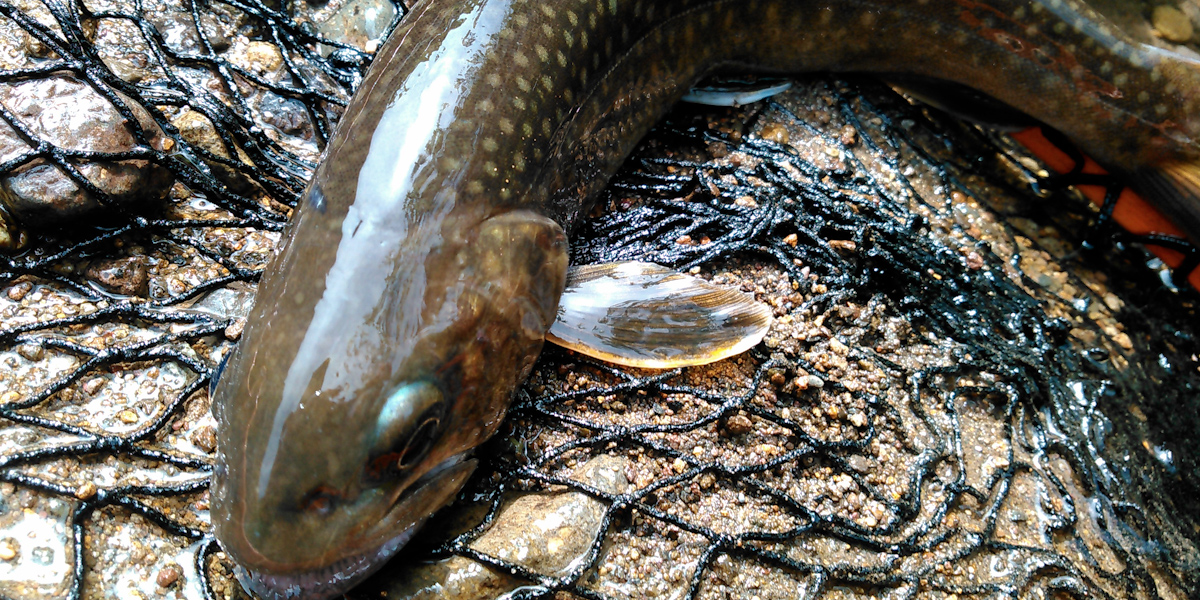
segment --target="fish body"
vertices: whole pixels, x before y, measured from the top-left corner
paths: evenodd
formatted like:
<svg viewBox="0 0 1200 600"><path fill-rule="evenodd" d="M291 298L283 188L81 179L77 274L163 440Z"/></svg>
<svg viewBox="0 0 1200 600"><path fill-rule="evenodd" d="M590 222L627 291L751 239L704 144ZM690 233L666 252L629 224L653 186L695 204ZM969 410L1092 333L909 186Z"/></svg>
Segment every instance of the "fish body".
<svg viewBox="0 0 1200 600"><path fill-rule="evenodd" d="M586 212L590 201L650 127L701 77L720 69L773 73L850 71L932 78L962 84L1058 128L1112 170L1128 175L1197 240L1200 227L1192 173L1198 157L1196 107L1200 99L1200 68L1188 58L1132 42L1086 6L1073 0L427 0L417 4L384 45L341 121L279 251L267 269L241 342L215 389L219 450L212 488L212 515L216 537L240 567L243 584L266 598L327 598L363 579L409 538L431 513L451 500L474 468L468 452L496 431L514 390L531 368L555 314L567 271L566 235Z"/></svg>

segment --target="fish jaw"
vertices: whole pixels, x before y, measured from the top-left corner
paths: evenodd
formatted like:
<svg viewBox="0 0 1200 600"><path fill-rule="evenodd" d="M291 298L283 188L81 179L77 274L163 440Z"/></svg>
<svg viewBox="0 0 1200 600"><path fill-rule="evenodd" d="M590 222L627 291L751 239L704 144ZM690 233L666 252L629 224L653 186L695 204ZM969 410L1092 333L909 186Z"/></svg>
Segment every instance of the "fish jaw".
<svg viewBox="0 0 1200 600"><path fill-rule="evenodd" d="M348 558L335 565L317 570L279 573L243 568L240 563L235 563L234 573L240 584L256 596L265 600L320 600L344 593L376 571L397 551L411 539L421 525L417 524L406 529L399 535L382 545L373 553L368 553Z"/></svg>
<svg viewBox="0 0 1200 600"><path fill-rule="evenodd" d="M363 548L346 556L324 558L310 565L289 565L267 559L253 547L243 545L248 543L246 536L225 530L229 520L215 520L218 539L229 540L234 543L221 542L222 548L235 560L235 575L244 588L265 600L323 600L348 591L380 568L412 539L428 518L456 496L476 467L477 461L458 455L447 460L433 469L412 486L373 530L362 541Z"/></svg>

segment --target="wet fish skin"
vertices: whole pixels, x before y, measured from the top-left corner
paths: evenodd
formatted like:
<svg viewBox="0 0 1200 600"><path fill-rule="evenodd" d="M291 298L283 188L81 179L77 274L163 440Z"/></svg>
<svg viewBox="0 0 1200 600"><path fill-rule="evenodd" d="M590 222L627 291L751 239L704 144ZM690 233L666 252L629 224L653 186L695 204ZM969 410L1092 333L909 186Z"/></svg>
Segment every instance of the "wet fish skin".
<svg viewBox="0 0 1200 600"><path fill-rule="evenodd" d="M1200 75L1193 61L1128 41L1101 17L1074 0L661 0L427 0L418 4L380 51L338 129L280 249L265 273L241 343L215 389L219 450L211 494L214 532L230 556L245 569L241 580L263 597L329 598L366 576L431 513L453 497L473 467L460 458L495 432L513 392L534 362L562 291L566 265L565 236L638 140L697 79L718 68L778 73L853 71L934 77L964 84L1056 127L1113 170L1135 176L1196 164ZM1194 238L1200 230L1195 203L1185 198L1166 208Z"/></svg>

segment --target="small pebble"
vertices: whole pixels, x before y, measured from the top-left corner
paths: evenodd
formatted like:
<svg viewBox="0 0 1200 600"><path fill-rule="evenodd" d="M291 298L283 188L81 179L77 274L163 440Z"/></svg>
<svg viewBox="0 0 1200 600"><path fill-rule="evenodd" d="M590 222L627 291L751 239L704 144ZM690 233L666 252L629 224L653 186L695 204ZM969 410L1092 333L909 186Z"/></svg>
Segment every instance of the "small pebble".
<svg viewBox="0 0 1200 600"><path fill-rule="evenodd" d="M740 435L748 433L753 429L753 423L747 416L738 414L730 417L726 423L726 428L729 433L735 435Z"/></svg>
<svg viewBox="0 0 1200 600"><path fill-rule="evenodd" d="M29 282L23 282L10 287L7 291L8 298L14 301L19 301L25 297L32 289L33 285Z"/></svg>
<svg viewBox="0 0 1200 600"><path fill-rule="evenodd" d="M760 132L760 138L772 141L782 144L787 144L789 140L789 135L787 129L778 124L773 123L764 126Z"/></svg>
<svg viewBox="0 0 1200 600"><path fill-rule="evenodd" d="M866 422L866 416L860 412L855 412L857 413L850 414L849 417L850 422L856 427L861 427L865 426Z"/></svg>
<svg viewBox="0 0 1200 600"><path fill-rule="evenodd" d="M786 378L783 372L777 370L773 370L770 374L770 381L773 386L777 387L781 387L786 384Z"/></svg>
<svg viewBox="0 0 1200 600"><path fill-rule="evenodd" d="M967 267L973 270L980 270L985 264L983 259L977 252L971 251L966 256L966 261Z"/></svg>
<svg viewBox="0 0 1200 600"><path fill-rule="evenodd" d="M9 561L13 560L17 555L17 550L10 540L0 544L0 560Z"/></svg>
<svg viewBox="0 0 1200 600"><path fill-rule="evenodd" d="M101 389L105 384L107 380L101 377L97 377L89 380L83 385L83 391L89 395L93 395Z"/></svg>
<svg viewBox="0 0 1200 600"><path fill-rule="evenodd" d="M17 353L24 358L30 361L39 361L44 356L44 352L42 348L35 344L23 344L17 347Z"/></svg>
<svg viewBox="0 0 1200 600"><path fill-rule="evenodd" d="M282 55L279 49L270 43L255 41L247 44L245 52L246 58L256 70L265 73L272 72L278 69L283 59Z"/></svg>
<svg viewBox="0 0 1200 600"><path fill-rule="evenodd" d="M93 497L97 494L98 490L97 486L91 482L86 482L79 486L74 492L75 497L81 500L87 500Z"/></svg>
<svg viewBox="0 0 1200 600"><path fill-rule="evenodd" d="M734 201L734 204L741 207L750 208L757 208L758 205L755 199L751 196L742 196L738 198Z"/></svg>
<svg viewBox="0 0 1200 600"><path fill-rule="evenodd" d="M156 576L156 581L157 585L163 588L169 587L176 583L182 576L182 569L176 564L170 564L161 569Z"/></svg>
<svg viewBox="0 0 1200 600"><path fill-rule="evenodd" d="M1142 411L1138 405L1134 404L1130 404L1127 408L1132 415L1140 421L1144 423L1148 421L1147 415Z"/></svg>
<svg viewBox="0 0 1200 600"><path fill-rule="evenodd" d="M211 426L204 426L197 430L192 436L192 442L198 447L207 453L211 453L215 450L216 446L215 429Z"/></svg>
<svg viewBox="0 0 1200 600"><path fill-rule="evenodd" d="M848 240L829 240L829 246L835 250L841 251L847 253L854 253L857 248L855 242Z"/></svg>
<svg viewBox="0 0 1200 600"><path fill-rule="evenodd" d="M138 418L135 412L127 409L119 412L117 416L124 423L130 424L138 422Z"/></svg>
<svg viewBox="0 0 1200 600"><path fill-rule="evenodd" d="M232 341L237 341L240 337L244 329L246 322L246 318L237 318L230 325L225 328L224 333L226 338Z"/></svg>
<svg viewBox="0 0 1200 600"><path fill-rule="evenodd" d="M853 146L857 143L857 130L851 125L848 124L843 126L840 132L839 141L844 145L848 147Z"/></svg>

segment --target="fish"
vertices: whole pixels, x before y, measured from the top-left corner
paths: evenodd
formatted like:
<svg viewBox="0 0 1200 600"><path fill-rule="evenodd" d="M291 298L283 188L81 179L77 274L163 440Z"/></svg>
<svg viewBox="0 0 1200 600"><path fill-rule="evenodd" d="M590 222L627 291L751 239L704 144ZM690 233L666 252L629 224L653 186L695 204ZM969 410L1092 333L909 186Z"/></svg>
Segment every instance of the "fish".
<svg viewBox="0 0 1200 600"><path fill-rule="evenodd" d="M414 537L433 513L453 499L476 467L471 451L495 433L518 385L527 377L560 310L568 273L568 237L602 187L651 126L702 77L720 71L781 75L822 71L933 79L962 86L1057 129L1173 218L1193 241L1200 240L1197 104L1200 100L1200 63L1180 54L1138 43L1078 0L427 0L416 4L380 49L340 122L277 252L265 271L245 331L213 390L218 446L210 490L213 531L247 589L264 598L329 598L358 583Z"/></svg>

